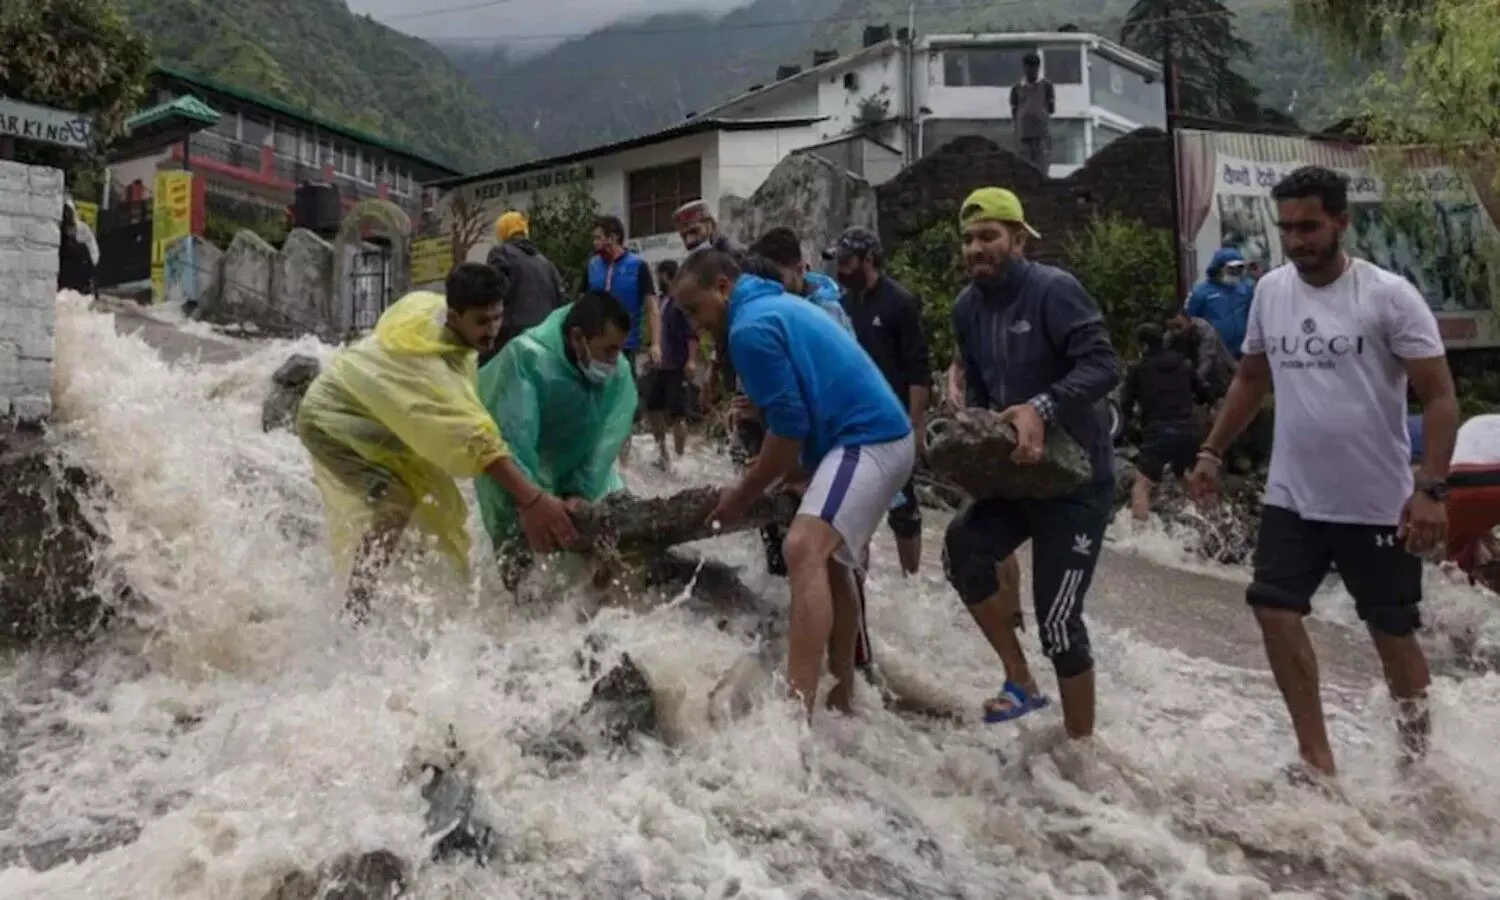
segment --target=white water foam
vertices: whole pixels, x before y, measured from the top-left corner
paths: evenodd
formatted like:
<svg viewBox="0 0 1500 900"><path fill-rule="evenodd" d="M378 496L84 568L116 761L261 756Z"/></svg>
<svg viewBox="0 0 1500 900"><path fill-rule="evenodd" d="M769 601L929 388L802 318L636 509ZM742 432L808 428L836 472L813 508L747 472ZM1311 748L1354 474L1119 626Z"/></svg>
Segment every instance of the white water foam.
<svg viewBox="0 0 1500 900"><path fill-rule="evenodd" d="M1500 895L1500 799L1492 763L1500 738L1500 677L1440 678L1434 687L1435 751L1413 780L1395 775L1388 706L1379 687L1327 692L1346 798L1336 800L1281 785L1274 774L1292 753L1284 710L1267 676L1150 643L1171 637L1169 620L1094 629L1100 688L1100 735L1089 748L1062 746L1051 710L1010 726L945 725L890 714L863 693L855 718L820 714L810 728L775 701L718 730L703 722L701 698L750 643L681 606L639 613L610 608L586 624L567 611L517 610L487 576L469 593L405 587L371 628L345 626L320 535L321 509L302 450L290 433L261 433L258 409L271 373L292 351L329 354L312 341L272 343L236 364L172 367L76 300L59 305L57 441L70 455L89 462L113 491L107 524L116 541L110 559L149 600L135 627L80 656L21 653L4 666L0 898L263 898L279 875L350 850L388 849L416 864L415 898L1044 898L1483 897ZM1000 681L999 668L938 572L939 516L930 515L923 575L903 581L882 533L870 595L877 654L974 708ZM520 744L577 708L590 692L572 657L592 632L641 661L671 709L673 744L554 768L521 753ZM498 830L502 856L489 868L429 862L414 763L439 752L450 726L480 775L481 812ZM651 447L639 441L628 479L635 490L658 491L729 474L715 455L698 451L666 478L650 470ZM711 553L750 569L749 583L784 603L785 584L764 574L753 536L708 541ZM1180 599L1183 618L1203 599L1188 589Z"/></svg>

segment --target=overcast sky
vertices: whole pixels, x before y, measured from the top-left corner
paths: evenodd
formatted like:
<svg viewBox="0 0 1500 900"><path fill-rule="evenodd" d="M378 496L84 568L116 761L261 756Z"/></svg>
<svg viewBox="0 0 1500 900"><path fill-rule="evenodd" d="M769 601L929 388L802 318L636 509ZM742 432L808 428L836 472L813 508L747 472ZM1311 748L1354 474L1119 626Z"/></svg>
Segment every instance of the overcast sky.
<svg viewBox="0 0 1500 900"><path fill-rule="evenodd" d="M721 14L748 4L752 0L348 0L349 7L357 13L367 13L396 29L425 38L479 42L494 37L506 43L518 54L542 52L572 36L586 34L622 20L643 18L656 13L690 11Z"/></svg>

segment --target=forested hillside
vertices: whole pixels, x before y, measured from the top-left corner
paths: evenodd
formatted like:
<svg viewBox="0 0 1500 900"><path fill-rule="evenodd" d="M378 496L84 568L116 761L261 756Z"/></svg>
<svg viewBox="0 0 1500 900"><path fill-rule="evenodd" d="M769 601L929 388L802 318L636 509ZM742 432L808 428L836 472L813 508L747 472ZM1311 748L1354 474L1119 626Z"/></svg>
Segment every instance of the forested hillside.
<svg viewBox="0 0 1500 900"><path fill-rule="evenodd" d="M151 42L153 54L160 61L293 104L321 116L407 146L464 169L490 167L526 156L530 149L508 136L508 129L446 57L432 45L350 12L341 0L116 0L142 35Z"/></svg>

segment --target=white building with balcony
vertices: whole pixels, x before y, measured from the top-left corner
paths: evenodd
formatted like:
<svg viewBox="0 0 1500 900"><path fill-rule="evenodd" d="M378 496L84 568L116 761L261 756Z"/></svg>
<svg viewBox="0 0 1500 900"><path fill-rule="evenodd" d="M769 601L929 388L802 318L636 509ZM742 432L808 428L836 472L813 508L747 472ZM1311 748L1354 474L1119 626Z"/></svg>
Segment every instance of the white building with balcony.
<svg viewBox="0 0 1500 900"><path fill-rule="evenodd" d="M890 166L889 154L897 154L903 166L963 135L980 135L1008 148L1016 146L1009 102L1011 87L1023 78L1022 59L1033 51L1042 58L1042 75L1055 85L1056 109L1051 123L1052 151L1049 175L1062 178L1117 137L1144 126L1165 127L1165 96L1160 65L1098 35L1078 32L936 35L911 40L890 37L888 27L866 28L865 47L848 55L815 54L813 67L782 66L772 84L754 86L746 92L691 118L725 119L800 116L820 118L819 139L842 156L869 161L881 157L869 172L853 167L877 184L902 166Z"/></svg>

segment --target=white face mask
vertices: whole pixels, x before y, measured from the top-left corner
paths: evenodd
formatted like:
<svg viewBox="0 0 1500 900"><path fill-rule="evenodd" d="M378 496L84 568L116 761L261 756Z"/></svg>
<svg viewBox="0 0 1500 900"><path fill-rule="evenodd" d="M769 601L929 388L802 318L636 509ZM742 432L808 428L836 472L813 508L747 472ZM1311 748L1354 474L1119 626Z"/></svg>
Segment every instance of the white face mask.
<svg viewBox="0 0 1500 900"><path fill-rule="evenodd" d="M1241 274L1225 272L1221 276L1221 283L1231 286L1238 284L1241 280Z"/></svg>
<svg viewBox="0 0 1500 900"><path fill-rule="evenodd" d="M590 359L586 365L581 368L586 379L593 384L601 385L607 382L614 374L614 368Z"/></svg>

